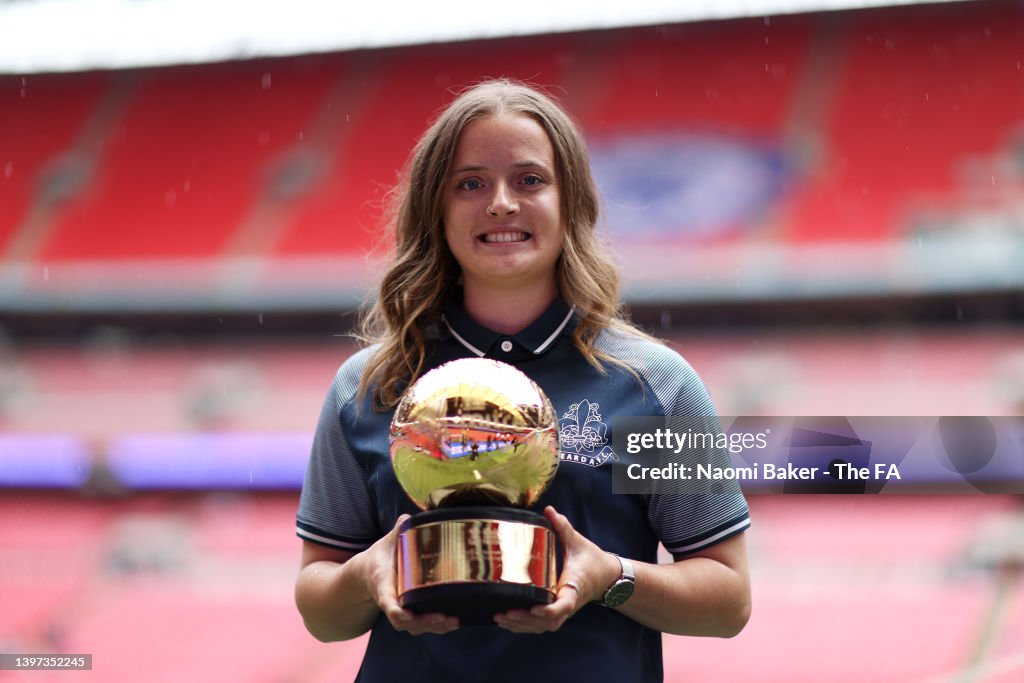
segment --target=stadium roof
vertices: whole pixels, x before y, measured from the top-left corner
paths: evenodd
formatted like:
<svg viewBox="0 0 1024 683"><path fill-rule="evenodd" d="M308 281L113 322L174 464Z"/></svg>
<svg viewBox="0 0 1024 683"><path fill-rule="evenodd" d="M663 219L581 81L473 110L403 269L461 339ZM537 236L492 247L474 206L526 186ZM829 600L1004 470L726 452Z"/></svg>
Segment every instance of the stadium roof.
<svg viewBox="0 0 1024 683"><path fill-rule="evenodd" d="M258 0L10 0L0 3L0 73L14 74L124 68L210 62L395 46L744 17L907 4L933 4L919 0L605 0L564 0L532 4L526 12L521 5L439 0L418 3L407 0L378 0L371 2L339 2L335 0L291 0L287 2L262 2Z"/></svg>

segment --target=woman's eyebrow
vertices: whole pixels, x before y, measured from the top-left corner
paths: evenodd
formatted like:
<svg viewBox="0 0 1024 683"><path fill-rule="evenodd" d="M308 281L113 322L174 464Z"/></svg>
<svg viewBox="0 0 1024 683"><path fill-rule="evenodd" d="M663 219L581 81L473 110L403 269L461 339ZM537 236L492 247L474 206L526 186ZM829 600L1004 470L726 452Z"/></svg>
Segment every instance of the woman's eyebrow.
<svg viewBox="0 0 1024 683"><path fill-rule="evenodd" d="M452 173L474 172L476 171L487 170L487 166L477 165L471 165L469 166L463 166L452 170Z"/></svg>
<svg viewBox="0 0 1024 683"><path fill-rule="evenodd" d="M539 161L534 161L526 160L513 163L510 167L513 168L540 168L547 169L548 165ZM488 166L480 165L468 165L456 168L452 170L452 173L459 173L489 170Z"/></svg>

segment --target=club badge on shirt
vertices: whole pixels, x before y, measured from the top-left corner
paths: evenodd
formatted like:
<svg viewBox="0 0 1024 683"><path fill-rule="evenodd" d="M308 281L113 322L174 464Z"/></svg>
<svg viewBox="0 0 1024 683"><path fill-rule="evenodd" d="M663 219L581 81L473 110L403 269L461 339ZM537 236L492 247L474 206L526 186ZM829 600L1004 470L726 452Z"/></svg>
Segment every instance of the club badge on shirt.
<svg viewBox="0 0 1024 683"><path fill-rule="evenodd" d="M600 405L585 399L572 405L559 419L559 437L561 450L560 457L561 462L573 462L595 467L601 466L610 459L618 461L618 457L609 445L608 427L603 421L599 411Z"/></svg>

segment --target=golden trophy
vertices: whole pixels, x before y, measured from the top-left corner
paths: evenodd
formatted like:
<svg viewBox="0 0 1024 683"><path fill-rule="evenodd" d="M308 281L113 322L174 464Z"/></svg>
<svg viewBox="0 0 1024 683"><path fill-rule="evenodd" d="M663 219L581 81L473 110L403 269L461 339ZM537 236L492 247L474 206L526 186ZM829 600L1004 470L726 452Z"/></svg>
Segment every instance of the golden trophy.
<svg viewBox="0 0 1024 683"><path fill-rule="evenodd" d="M417 613L437 612L459 617L462 625L493 624L492 614L552 602L556 591L556 538L552 527L544 515L523 508L534 505L556 475L559 460L558 423L553 406L540 388L522 372L503 362L479 358L451 361L423 375L403 394L390 428L391 460L398 481L420 511L401 525L396 554L397 590L401 606Z"/></svg>

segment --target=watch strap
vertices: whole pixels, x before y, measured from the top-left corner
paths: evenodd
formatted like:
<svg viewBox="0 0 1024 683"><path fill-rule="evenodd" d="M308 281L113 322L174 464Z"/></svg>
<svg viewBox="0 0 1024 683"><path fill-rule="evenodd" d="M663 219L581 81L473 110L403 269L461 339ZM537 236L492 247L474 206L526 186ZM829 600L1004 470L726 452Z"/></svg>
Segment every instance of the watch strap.
<svg viewBox="0 0 1024 683"><path fill-rule="evenodd" d="M635 583L635 575L632 563L629 559L620 556L616 554L611 553L616 556L620 563L621 569L620 581L624 579Z"/></svg>

